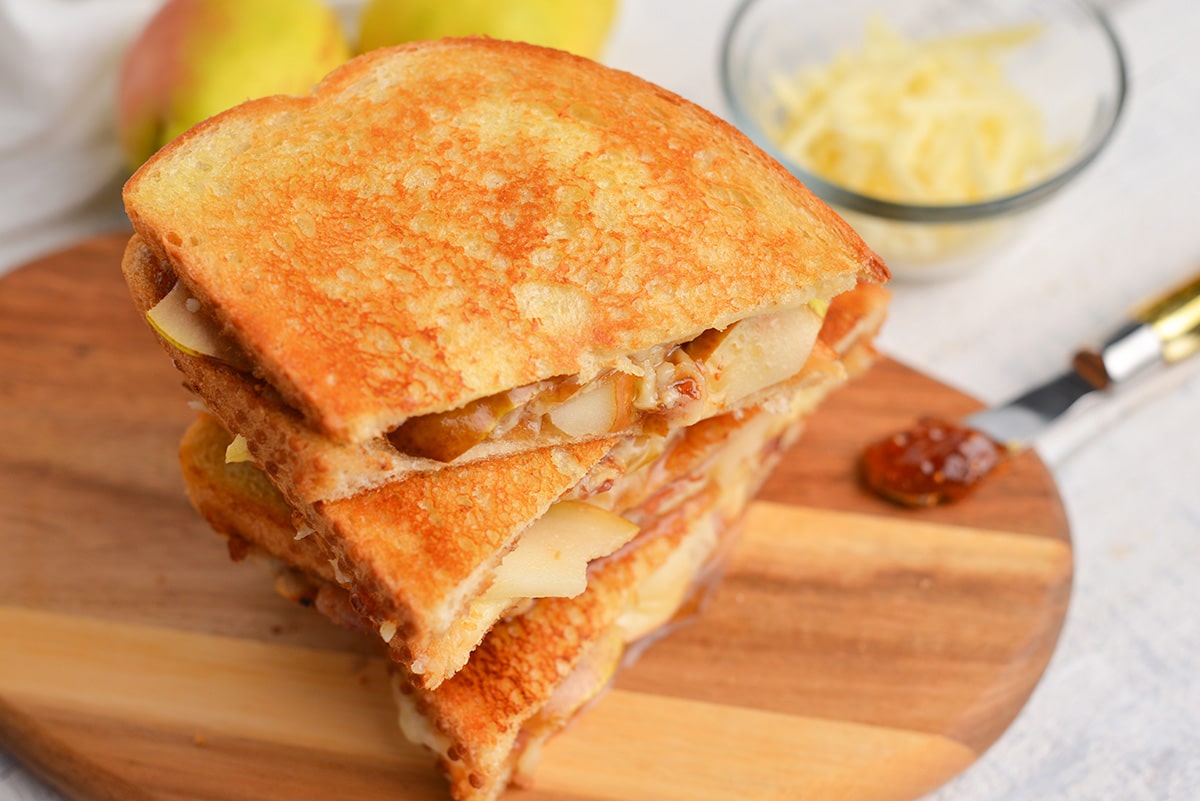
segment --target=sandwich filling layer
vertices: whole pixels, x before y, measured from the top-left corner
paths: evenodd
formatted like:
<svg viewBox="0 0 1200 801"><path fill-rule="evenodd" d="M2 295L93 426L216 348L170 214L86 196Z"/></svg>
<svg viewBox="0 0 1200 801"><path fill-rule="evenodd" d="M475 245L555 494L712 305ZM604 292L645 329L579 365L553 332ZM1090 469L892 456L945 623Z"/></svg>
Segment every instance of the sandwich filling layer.
<svg viewBox="0 0 1200 801"><path fill-rule="evenodd" d="M486 402L470 401L460 419L454 412L434 427L463 429L458 441L477 442L450 463L455 466L583 439L563 432L603 429L611 420L637 419L618 435L666 434L666 426L678 425L721 408L745 408L777 390L779 382L739 400L733 399L753 383L754 365L773 365L767 372L786 373L778 364L799 361L810 341L805 337L748 335L759 325L782 332L788 329L777 310L768 315L743 319L720 332L710 331L681 344L643 350L638 357L606 362L604 367L584 374L550 380L558 389L541 382L526 387L514 401L503 392ZM198 341L186 337L196 319L208 319L207 306L177 288L182 282L171 265L135 236L126 251L123 267L137 305L145 315L174 293L174 312L165 316L185 317L186 323L160 323L158 332L189 387L230 432L244 436L247 451L295 506L346 498L415 473L440 471L447 463L424 457L404 454L384 435L349 444L328 438L266 381L256 360L252 372L243 368L248 356L235 349L226 361L196 349L217 350L209 339ZM824 317L818 341L845 355L841 340L849 325L881 315L886 291L866 282L824 304L814 301L791 314L793 323ZM697 365L705 365L705 396L693 385ZM633 412L613 411L614 397L633 405ZM793 358L778 359L779 348L765 346L768 342L780 343ZM210 320L199 328L223 336ZM732 371L720 360L732 354ZM652 409L655 397L664 410ZM555 400L564 411L546 405Z"/></svg>
<svg viewBox="0 0 1200 801"><path fill-rule="evenodd" d="M722 330L708 330L689 342L664 345L623 357L595 375L561 376L480 398L456 409L412 417L386 434L386 441L401 454L446 464L467 455L484 443L531 447L541 443L596 438L633 429L663 432L733 408L755 395L801 372L821 329L827 301L814 301L798 308L772 311L736 322ZM243 371L248 360L180 281L146 315L152 326L174 347L188 355L209 357Z"/></svg>

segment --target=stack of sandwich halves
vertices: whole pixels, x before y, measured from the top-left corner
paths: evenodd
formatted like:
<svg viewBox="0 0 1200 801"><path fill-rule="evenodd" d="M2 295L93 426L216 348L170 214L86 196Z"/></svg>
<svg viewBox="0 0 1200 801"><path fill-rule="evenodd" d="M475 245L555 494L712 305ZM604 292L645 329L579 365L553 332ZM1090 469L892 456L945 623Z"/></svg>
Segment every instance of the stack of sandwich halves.
<svg viewBox="0 0 1200 801"><path fill-rule="evenodd" d="M255 100L197 126L164 149L128 182L124 199L135 230L123 266L133 297L205 409L183 439L181 459L191 501L237 554L256 553L277 565L279 591L387 644L404 734L436 752L457 799L487 799L529 775L542 743L606 686L629 646L663 628L710 583L747 501L822 397L870 360L870 339L883 316L885 267L841 220L735 130L698 107L634 77L555 51L488 40L446 40L369 53L333 73L309 96Z"/></svg>

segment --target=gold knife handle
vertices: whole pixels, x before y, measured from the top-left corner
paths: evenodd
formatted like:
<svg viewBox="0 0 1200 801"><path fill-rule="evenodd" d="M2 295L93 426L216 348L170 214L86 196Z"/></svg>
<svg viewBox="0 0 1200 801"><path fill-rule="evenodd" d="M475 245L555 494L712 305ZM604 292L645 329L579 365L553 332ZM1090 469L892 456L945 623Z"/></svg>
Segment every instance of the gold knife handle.
<svg viewBox="0 0 1200 801"><path fill-rule="evenodd" d="M1200 351L1200 275L1197 275L1160 297L1149 302L1135 312L1134 317L1140 322L1151 327L1162 344L1162 357L1164 361L1171 363L1180 361Z"/></svg>

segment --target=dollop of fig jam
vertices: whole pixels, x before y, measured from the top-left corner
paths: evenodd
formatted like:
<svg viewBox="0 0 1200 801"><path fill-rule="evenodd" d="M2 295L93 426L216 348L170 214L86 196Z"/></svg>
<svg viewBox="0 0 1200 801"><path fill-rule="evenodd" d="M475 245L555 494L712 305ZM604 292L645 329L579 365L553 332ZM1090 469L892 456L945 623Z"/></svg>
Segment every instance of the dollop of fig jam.
<svg viewBox="0 0 1200 801"><path fill-rule="evenodd" d="M1004 463L1008 455L1004 447L980 431L938 419L924 418L911 428L873 443L864 450L860 459L860 475L866 487L887 500L909 507L929 507L960 500L974 491L984 479Z"/></svg>

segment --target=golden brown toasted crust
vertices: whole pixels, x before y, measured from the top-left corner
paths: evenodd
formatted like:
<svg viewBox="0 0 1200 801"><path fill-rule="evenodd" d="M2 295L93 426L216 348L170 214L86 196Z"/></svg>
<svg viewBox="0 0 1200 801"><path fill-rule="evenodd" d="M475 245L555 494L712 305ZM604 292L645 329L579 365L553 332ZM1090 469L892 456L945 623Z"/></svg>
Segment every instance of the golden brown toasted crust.
<svg viewBox="0 0 1200 801"><path fill-rule="evenodd" d="M129 180L123 197L134 228L220 321L270 382L313 427L340 441L364 441L415 415L450 409L482 396L556 375L586 373L622 354L681 340L768 308L796 305L887 276L886 268L844 222L734 128L692 104L643 80L558 51L483 39L417 43L367 54L334 71L309 97L270 97L250 102L199 125L164 148Z"/></svg>

